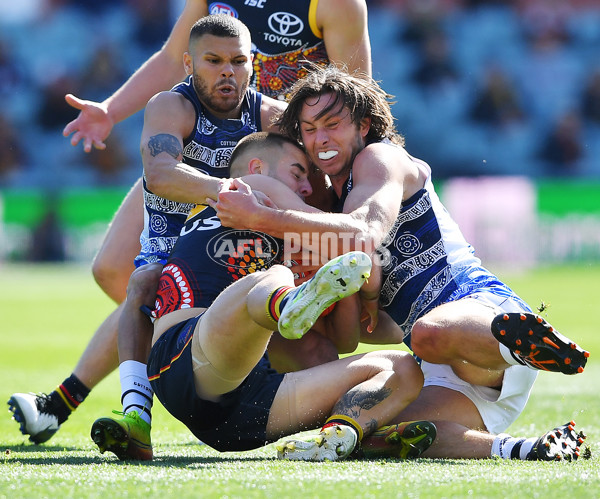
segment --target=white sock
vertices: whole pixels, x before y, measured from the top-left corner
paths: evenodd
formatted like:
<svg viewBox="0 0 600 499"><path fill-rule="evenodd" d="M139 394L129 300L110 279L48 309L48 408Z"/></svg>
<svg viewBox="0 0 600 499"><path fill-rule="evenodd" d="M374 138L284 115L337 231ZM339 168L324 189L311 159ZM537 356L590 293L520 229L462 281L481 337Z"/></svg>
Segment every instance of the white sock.
<svg viewBox="0 0 600 499"><path fill-rule="evenodd" d="M499 350L501 355L506 362L511 365L524 365L524 363L519 361L512 353L510 349L504 345L503 344L499 344Z"/></svg>
<svg viewBox="0 0 600 499"><path fill-rule="evenodd" d="M146 365L140 362L132 360L122 362L119 366L119 370L122 394L121 400L123 407L123 412L126 414L134 410L138 412L144 421L151 424L151 409L153 402L153 391L147 376Z"/></svg>
<svg viewBox="0 0 600 499"><path fill-rule="evenodd" d="M514 459L527 460L527 457L538 438L528 438L530 439L512 437L507 434L501 434L496 436L492 444L491 457L497 456L503 459Z"/></svg>

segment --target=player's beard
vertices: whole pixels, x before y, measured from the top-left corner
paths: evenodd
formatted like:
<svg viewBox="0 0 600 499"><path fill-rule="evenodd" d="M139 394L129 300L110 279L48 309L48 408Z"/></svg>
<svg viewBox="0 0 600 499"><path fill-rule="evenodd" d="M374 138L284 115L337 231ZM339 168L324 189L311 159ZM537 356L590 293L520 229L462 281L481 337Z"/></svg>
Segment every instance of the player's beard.
<svg viewBox="0 0 600 499"><path fill-rule="evenodd" d="M194 73L192 77L193 86L196 93L201 102L214 114L224 114L229 113L237 109L241 102L249 85L249 80L245 82L239 89L237 83L234 79L225 79L218 81L211 90L205 80L199 75ZM230 85L234 88L231 94L231 98L224 99L220 96L216 96L217 88L225 84Z"/></svg>

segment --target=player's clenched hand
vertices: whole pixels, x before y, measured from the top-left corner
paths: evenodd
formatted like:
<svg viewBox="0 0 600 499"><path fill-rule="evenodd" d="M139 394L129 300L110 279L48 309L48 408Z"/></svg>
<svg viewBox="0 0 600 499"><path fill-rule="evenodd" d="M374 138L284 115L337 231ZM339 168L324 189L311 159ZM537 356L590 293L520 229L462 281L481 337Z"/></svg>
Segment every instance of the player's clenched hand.
<svg viewBox="0 0 600 499"><path fill-rule="evenodd" d="M228 185L223 187L219 193L216 202L207 199L207 203L216 210L217 214L223 226L246 230L252 230L252 214L266 207L257 199L249 185L244 182L240 179L235 179Z"/></svg>
<svg viewBox="0 0 600 499"><path fill-rule="evenodd" d="M80 99L71 94L67 94L65 97L66 102L76 109L80 110L78 117L74 120L67 124L63 131L65 138L74 133L71 139L71 145L76 146L83 138L83 147L85 152L91 152L92 146L98 149L105 149L106 146L104 141L110 133L114 124L112 120L109 116L107 107L100 103Z"/></svg>

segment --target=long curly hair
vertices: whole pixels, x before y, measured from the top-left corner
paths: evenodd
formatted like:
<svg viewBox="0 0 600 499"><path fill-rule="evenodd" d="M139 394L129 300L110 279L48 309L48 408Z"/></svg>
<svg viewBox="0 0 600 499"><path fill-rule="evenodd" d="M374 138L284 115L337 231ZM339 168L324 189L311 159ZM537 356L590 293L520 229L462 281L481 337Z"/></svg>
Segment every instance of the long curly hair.
<svg viewBox="0 0 600 499"><path fill-rule="evenodd" d="M404 146L404 137L397 132L390 106L393 96L385 92L374 79L363 73L350 74L334 65L323 67L314 65L306 76L297 81L292 87L288 96L288 107L276 118L274 123L279 127L281 133L301 142L301 133L299 121L299 116L303 105L307 99L331 93L335 95L330 104L323 109L318 118L337 108L341 102L349 110L352 122L358 125L363 118L370 118L371 126L366 138L367 143L379 141L387 139L396 144Z"/></svg>

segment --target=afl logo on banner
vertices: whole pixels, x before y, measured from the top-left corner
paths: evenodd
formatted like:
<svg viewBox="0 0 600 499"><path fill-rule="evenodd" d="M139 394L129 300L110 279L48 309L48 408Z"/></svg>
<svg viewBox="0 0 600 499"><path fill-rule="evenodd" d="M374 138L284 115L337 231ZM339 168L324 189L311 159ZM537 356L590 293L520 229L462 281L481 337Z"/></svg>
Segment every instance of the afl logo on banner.
<svg viewBox="0 0 600 499"><path fill-rule="evenodd" d="M238 18L238 14L236 10L232 7L224 3L216 2L209 5L209 14L213 15L218 14L226 14L236 18Z"/></svg>

